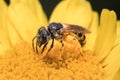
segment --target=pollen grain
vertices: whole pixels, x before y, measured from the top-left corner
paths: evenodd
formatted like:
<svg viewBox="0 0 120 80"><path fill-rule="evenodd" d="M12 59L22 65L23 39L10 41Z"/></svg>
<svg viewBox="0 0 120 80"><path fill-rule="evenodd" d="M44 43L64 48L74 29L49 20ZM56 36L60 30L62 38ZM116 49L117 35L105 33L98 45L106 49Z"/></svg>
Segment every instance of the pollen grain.
<svg viewBox="0 0 120 80"><path fill-rule="evenodd" d="M97 57L92 55L88 52L84 52L85 55L73 60L69 60L64 62L58 62L65 66L57 65L55 64L57 63L51 63L49 64L40 59L38 55L34 52L31 45L24 41L20 43L15 45L13 48L7 51L6 50L6 54L2 56L0 56L0 80L104 80L105 76L102 65ZM58 67L60 68L56 68L56 66Z"/></svg>

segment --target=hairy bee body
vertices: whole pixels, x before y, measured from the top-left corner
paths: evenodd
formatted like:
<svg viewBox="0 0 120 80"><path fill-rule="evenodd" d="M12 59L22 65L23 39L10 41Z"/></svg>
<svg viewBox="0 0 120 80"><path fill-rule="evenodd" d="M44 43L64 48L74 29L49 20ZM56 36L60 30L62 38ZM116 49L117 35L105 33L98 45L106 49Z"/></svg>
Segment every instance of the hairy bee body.
<svg viewBox="0 0 120 80"><path fill-rule="evenodd" d="M37 35L33 38L32 42L33 50L37 52L35 53L38 53L38 47L44 46L43 47L41 51L41 53L43 53L45 48L50 40L52 40L52 45L51 43L49 50L48 48L48 52L53 48L54 44L54 40L58 40L60 41L62 45L60 46L62 46L61 49L64 45L64 44L63 40L69 35L71 35L75 37L79 42L82 47L85 43L85 34L89 33L91 32L87 29L83 27L76 25L70 24L60 23L52 22L54 23L50 23L47 27L48 28L42 27L41 26L38 30ZM36 38L36 45L34 48L34 42Z"/></svg>

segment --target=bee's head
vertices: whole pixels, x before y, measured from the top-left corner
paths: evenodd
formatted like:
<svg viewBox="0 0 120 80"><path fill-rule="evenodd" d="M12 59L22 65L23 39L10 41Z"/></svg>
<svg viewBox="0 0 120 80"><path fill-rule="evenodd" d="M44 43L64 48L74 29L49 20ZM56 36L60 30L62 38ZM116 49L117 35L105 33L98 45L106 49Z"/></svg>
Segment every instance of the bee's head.
<svg viewBox="0 0 120 80"><path fill-rule="evenodd" d="M47 31L45 27L41 27L38 29L37 36L37 41L39 46L41 46L47 42L48 42L49 39L50 41L51 36L50 38L50 33Z"/></svg>

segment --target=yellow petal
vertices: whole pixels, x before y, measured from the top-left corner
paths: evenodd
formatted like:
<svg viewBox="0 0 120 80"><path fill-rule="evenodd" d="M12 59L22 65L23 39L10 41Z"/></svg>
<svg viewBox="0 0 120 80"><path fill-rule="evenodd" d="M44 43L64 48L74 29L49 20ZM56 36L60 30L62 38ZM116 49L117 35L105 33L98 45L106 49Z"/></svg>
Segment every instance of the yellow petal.
<svg viewBox="0 0 120 80"><path fill-rule="evenodd" d="M85 49L89 50L93 50L94 48L95 43L97 34L98 24L98 14L99 13L95 12L93 14L92 22L89 29L90 29L91 33L86 35L86 42Z"/></svg>
<svg viewBox="0 0 120 80"><path fill-rule="evenodd" d="M10 47L9 41L8 37L6 24L7 20L7 15L6 17L7 13L7 10L8 8L4 1L5 0L0 0L0 54L4 53L5 50Z"/></svg>
<svg viewBox="0 0 120 80"><path fill-rule="evenodd" d="M9 27L9 34L12 46L14 44L16 44L14 43L22 39L27 41L31 43L32 38L36 35L37 29L41 26L43 26L47 24L47 20L45 15L40 4L39 4L38 0L28 0L30 1L26 0L11 0L11 3L9 7L9 14L8 12L9 21L8 25L12 25L10 26ZM10 30L14 31L12 34ZM15 37L13 34L13 33L16 35ZM16 36L18 35L19 37Z"/></svg>
<svg viewBox="0 0 120 80"><path fill-rule="evenodd" d="M112 80L120 80L120 68L119 70L116 74Z"/></svg>
<svg viewBox="0 0 120 80"><path fill-rule="evenodd" d="M100 25L96 41L95 50L95 55L99 56L102 60L108 53L112 47L115 41L116 37L116 15L114 11L110 11L106 9L105 8L102 12L100 19L101 17L100 21Z"/></svg>
<svg viewBox="0 0 120 80"><path fill-rule="evenodd" d="M11 46L9 46L5 44L0 43L0 56L5 54L5 51L11 48L9 47Z"/></svg>
<svg viewBox="0 0 120 80"><path fill-rule="evenodd" d="M57 6L54 10L51 16L50 21L51 22L59 22L68 23L80 25L86 27L88 27L91 21L92 17L92 13L91 6L89 2L85 0L62 0Z"/></svg>
<svg viewBox="0 0 120 80"><path fill-rule="evenodd" d="M120 68L120 62L119 64L120 58L120 44L117 44L111 51L109 54L105 59L103 63L105 66L105 68L104 69L108 77L107 76L106 80L112 80L112 79L116 74Z"/></svg>
<svg viewBox="0 0 120 80"><path fill-rule="evenodd" d="M119 43L120 43L120 21L117 21L117 35L116 44Z"/></svg>

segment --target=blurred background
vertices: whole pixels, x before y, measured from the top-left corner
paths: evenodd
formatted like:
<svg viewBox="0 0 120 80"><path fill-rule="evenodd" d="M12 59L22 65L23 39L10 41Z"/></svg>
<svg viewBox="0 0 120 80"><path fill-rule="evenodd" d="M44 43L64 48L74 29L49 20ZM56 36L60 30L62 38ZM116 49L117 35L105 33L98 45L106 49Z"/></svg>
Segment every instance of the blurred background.
<svg viewBox="0 0 120 80"><path fill-rule="evenodd" d="M109 8L107 9L114 10L117 14L117 19L119 19L120 21L120 0L86 0L89 1L91 3L93 10L98 11L99 15L100 14L102 9L105 8ZM61 0L39 0L41 3L45 12L47 14L48 20L49 18L51 13L54 8ZM9 5L10 4L10 0L5 0L5 2Z"/></svg>

